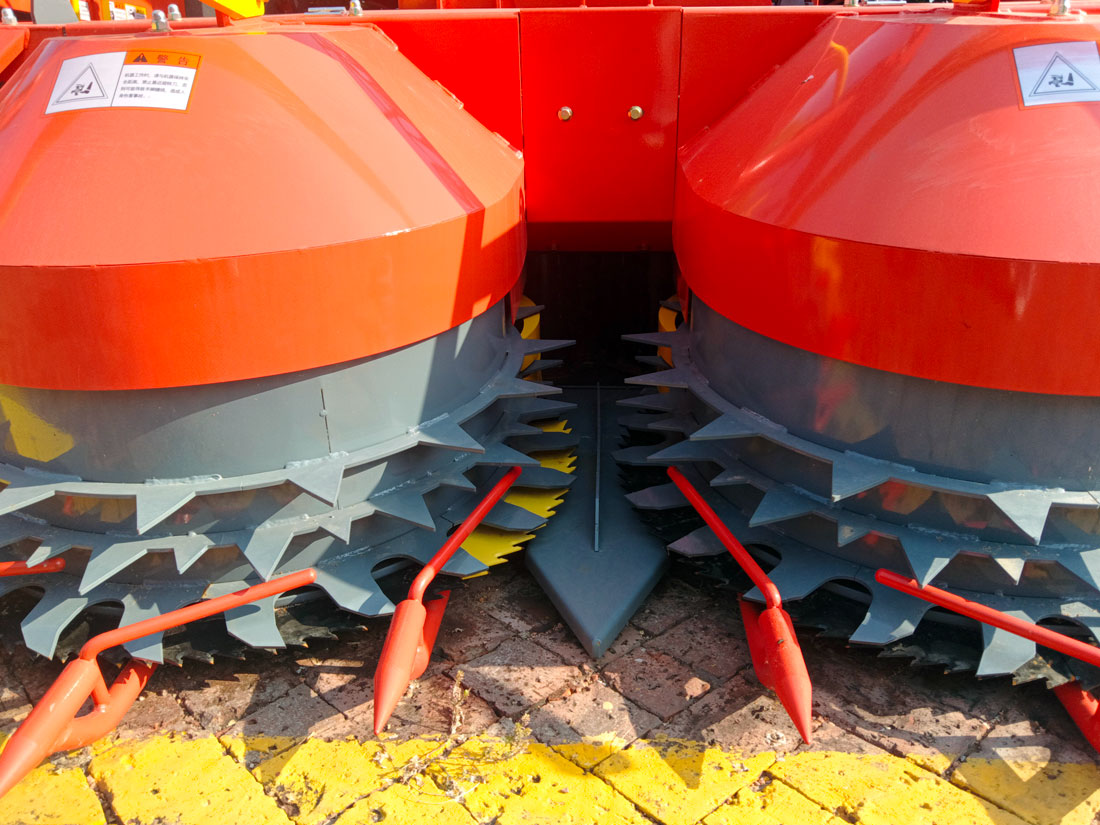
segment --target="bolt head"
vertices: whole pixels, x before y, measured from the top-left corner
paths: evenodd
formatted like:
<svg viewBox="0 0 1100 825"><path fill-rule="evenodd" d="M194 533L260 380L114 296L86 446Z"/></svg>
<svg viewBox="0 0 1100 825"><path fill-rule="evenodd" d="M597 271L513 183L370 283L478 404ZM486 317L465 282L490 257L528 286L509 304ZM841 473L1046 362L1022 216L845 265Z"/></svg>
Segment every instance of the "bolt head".
<svg viewBox="0 0 1100 825"><path fill-rule="evenodd" d="M570 120L573 116L573 111L570 107L566 106L562 106L557 113L558 118L562 121L566 121Z"/></svg>
<svg viewBox="0 0 1100 825"><path fill-rule="evenodd" d="M644 112L641 106L633 105L628 111L628 115L631 120L639 120L643 116Z"/></svg>

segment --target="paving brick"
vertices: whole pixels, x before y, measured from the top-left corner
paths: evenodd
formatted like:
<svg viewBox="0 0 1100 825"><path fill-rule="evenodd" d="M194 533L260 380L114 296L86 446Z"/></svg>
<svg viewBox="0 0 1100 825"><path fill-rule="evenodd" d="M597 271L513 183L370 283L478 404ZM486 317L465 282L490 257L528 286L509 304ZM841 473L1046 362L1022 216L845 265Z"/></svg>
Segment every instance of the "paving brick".
<svg viewBox="0 0 1100 825"><path fill-rule="evenodd" d="M393 714L406 722L434 733L450 734L456 709L461 721L455 732L461 734L480 733L497 721L498 717L489 704L471 692L456 699L455 693L456 681L452 678L441 674L415 682L395 710ZM469 690L460 686L459 691Z"/></svg>
<svg viewBox="0 0 1100 825"><path fill-rule="evenodd" d="M660 719L593 678L561 697L548 702L531 713L529 725L539 740L548 743L575 742L584 739L612 739L625 746L660 724Z"/></svg>
<svg viewBox="0 0 1100 825"><path fill-rule="evenodd" d="M1096 755L1079 739L1066 739L1063 732L1053 733L1025 707L1002 705L1001 720L995 724L976 749L955 767L949 776L952 782L974 792L1036 825L1091 825L1100 820L1100 764Z"/></svg>
<svg viewBox="0 0 1100 825"><path fill-rule="evenodd" d="M704 693L710 688L710 684L692 673L691 669L667 654L645 648L638 648L630 654L615 661L603 671L604 677L610 686L637 704L666 721Z"/></svg>
<svg viewBox="0 0 1100 825"><path fill-rule="evenodd" d="M373 677L374 667L358 657L345 659L337 658L328 658L321 660L310 660L303 662L303 677L306 683L314 692L339 711L347 713L360 710L368 704L373 705Z"/></svg>
<svg viewBox="0 0 1100 825"><path fill-rule="evenodd" d="M437 639L436 648L451 662L464 663L494 650L500 643L514 635L513 630L486 612L477 599L465 590L452 594Z"/></svg>
<svg viewBox="0 0 1100 825"><path fill-rule="evenodd" d="M665 652L694 669L699 669L714 677L726 679L751 663L743 625L737 612L720 606L714 606L708 609L692 614L679 624L646 644L647 648Z"/></svg>
<svg viewBox="0 0 1100 825"><path fill-rule="evenodd" d="M303 684L296 687L279 699L263 706L246 716L223 732L227 736L246 736L262 732L265 736L294 738L307 736L332 716L339 715L338 711L322 699L307 686Z"/></svg>
<svg viewBox="0 0 1100 825"><path fill-rule="evenodd" d="M196 734L202 732L202 728L197 720L185 714L176 696L169 691L151 692L145 691L127 712L118 730L120 738L140 738L159 733L179 732Z"/></svg>
<svg viewBox="0 0 1100 825"><path fill-rule="evenodd" d="M864 651L849 651L832 641L802 640L808 668L814 683L814 712L827 718L838 726L899 756L907 756L932 771L941 772L989 732L989 723L970 711L974 693L984 689L969 676L945 677L929 670L913 668L905 660L885 659L866 655Z"/></svg>
<svg viewBox="0 0 1100 825"><path fill-rule="evenodd" d="M647 641L649 637L642 631L630 625L626 626L611 647L599 659L593 660L586 650L582 647L571 630L560 622L548 630L528 636L531 640L560 656L566 663L581 667L587 666L600 668L628 653Z"/></svg>
<svg viewBox="0 0 1100 825"><path fill-rule="evenodd" d="M580 677L581 673L576 667L566 665L559 657L530 641L522 639L510 639L491 652L462 666L464 673L464 684L503 715L516 714L561 691ZM448 672L453 677L459 667Z"/></svg>
<svg viewBox="0 0 1100 825"><path fill-rule="evenodd" d="M500 585L481 605L484 610L501 622L518 632L540 632L548 629L561 622L561 617L539 585L526 570L516 570L514 576Z"/></svg>
<svg viewBox="0 0 1100 825"><path fill-rule="evenodd" d="M245 670L225 678L196 678L192 687L178 691L179 701L189 714L195 717L203 729L212 732L220 732L238 721L259 711L285 696L302 682L286 669L264 674ZM200 667L192 669L202 675L205 669ZM226 675L220 668L216 673Z"/></svg>
<svg viewBox="0 0 1100 825"><path fill-rule="evenodd" d="M656 636L670 629L686 618L698 612L706 606L706 599L698 590L675 578L667 578L659 583L640 609L631 620L631 624L652 636Z"/></svg>

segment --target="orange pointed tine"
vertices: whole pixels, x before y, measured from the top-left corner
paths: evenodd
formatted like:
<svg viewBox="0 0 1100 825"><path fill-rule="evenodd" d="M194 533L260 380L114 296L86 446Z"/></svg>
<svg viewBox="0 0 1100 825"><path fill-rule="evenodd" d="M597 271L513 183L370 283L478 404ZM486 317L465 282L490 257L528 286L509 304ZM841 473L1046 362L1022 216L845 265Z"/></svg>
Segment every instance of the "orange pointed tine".
<svg viewBox="0 0 1100 825"><path fill-rule="evenodd" d="M768 675L771 681L770 687L774 691L800 735L808 745L812 739L812 683L789 614L780 607L764 609L759 616L757 627L767 662Z"/></svg>
<svg viewBox="0 0 1100 825"><path fill-rule="evenodd" d="M1056 686L1053 690L1055 694L1087 740L1096 750L1100 752L1100 703L1094 695L1083 687L1079 681L1075 680Z"/></svg>
<svg viewBox="0 0 1100 825"><path fill-rule="evenodd" d="M109 691L97 662L98 655L107 649L251 602L313 583L317 577L314 569L306 569L257 585L156 616L94 636L84 644L77 658L68 664L55 682L7 742L0 756L0 798L45 758L60 749L88 744L106 733L124 714L144 687L156 666L148 663L132 663L124 668ZM94 699L96 709L78 719L76 715L89 695Z"/></svg>
<svg viewBox="0 0 1100 825"><path fill-rule="evenodd" d="M753 667L758 679L765 687L770 688L774 685L771 674L762 636L759 627L759 622L762 609L757 605L739 596L738 601L747 639Z"/></svg>
<svg viewBox="0 0 1100 825"><path fill-rule="evenodd" d="M23 722L9 738L0 754L0 798L4 795L24 777L57 749L56 745L64 739L82 705L95 688L100 687L106 694L106 688L97 662L78 658L70 662Z"/></svg>
<svg viewBox="0 0 1100 825"><path fill-rule="evenodd" d="M451 591L440 591L439 597L426 603L426 617L422 635L422 642L418 650L413 675L413 679L418 679L426 670L442 621Z"/></svg>
<svg viewBox="0 0 1100 825"><path fill-rule="evenodd" d="M397 605L375 673L374 696L374 731L376 736L381 734L412 680L426 669L431 644L423 655L423 666L417 671L419 649L425 645L429 612L423 603L423 596L429 584L488 513L505 494L522 472L522 468L516 466L511 468L494 486L418 574L411 585L407 599ZM447 598L430 602L434 630L430 633L432 645L438 632Z"/></svg>
<svg viewBox="0 0 1100 825"><path fill-rule="evenodd" d="M741 606L755 670L762 683L774 690L804 740L809 744L812 713L812 688L804 658L789 616L783 608L779 591L763 570L683 474L674 466L667 469L668 475L757 587L764 595L766 607L753 622L748 615L757 611Z"/></svg>

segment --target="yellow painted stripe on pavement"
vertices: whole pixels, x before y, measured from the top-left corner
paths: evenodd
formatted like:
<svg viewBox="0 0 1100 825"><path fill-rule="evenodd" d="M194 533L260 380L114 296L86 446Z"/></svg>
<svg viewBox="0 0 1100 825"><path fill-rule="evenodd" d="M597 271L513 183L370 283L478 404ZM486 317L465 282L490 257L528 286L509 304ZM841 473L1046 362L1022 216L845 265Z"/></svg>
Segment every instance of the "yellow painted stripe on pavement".
<svg viewBox="0 0 1100 825"><path fill-rule="evenodd" d="M60 758L56 767L41 766L0 803L0 823L7 825L103 825L107 820L136 825L223 825L234 822L255 825L361 825L378 822L442 825L545 823L555 825L644 825L653 821L668 825L838 825L855 822L864 825L1091 825L1100 813L1100 767L1023 759L967 759L946 778L912 760L885 753L799 752L780 757L773 753L742 755L679 740L652 740L625 747L614 739L549 746L519 738L423 739L362 742L229 737L192 739L164 734L143 740L110 741Z"/></svg>

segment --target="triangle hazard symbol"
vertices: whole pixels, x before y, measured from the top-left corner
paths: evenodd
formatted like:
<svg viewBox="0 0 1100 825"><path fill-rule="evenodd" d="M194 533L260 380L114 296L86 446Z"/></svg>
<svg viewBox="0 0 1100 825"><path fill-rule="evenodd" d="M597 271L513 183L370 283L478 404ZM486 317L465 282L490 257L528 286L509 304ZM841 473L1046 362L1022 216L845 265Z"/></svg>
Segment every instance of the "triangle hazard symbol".
<svg viewBox="0 0 1100 825"><path fill-rule="evenodd" d="M1059 52L1055 52L1054 56L1051 58L1032 91L1031 96L1047 95L1086 91L1098 91L1098 87L1083 73Z"/></svg>
<svg viewBox="0 0 1100 825"><path fill-rule="evenodd" d="M93 66L90 62L78 75L75 79L55 101L58 104L87 100L104 99L108 97Z"/></svg>
<svg viewBox="0 0 1100 825"><path fill-rule="evenodd" d="M147 59L143 53L141 53L134 59L134 63L148 63Z"/></svg>

